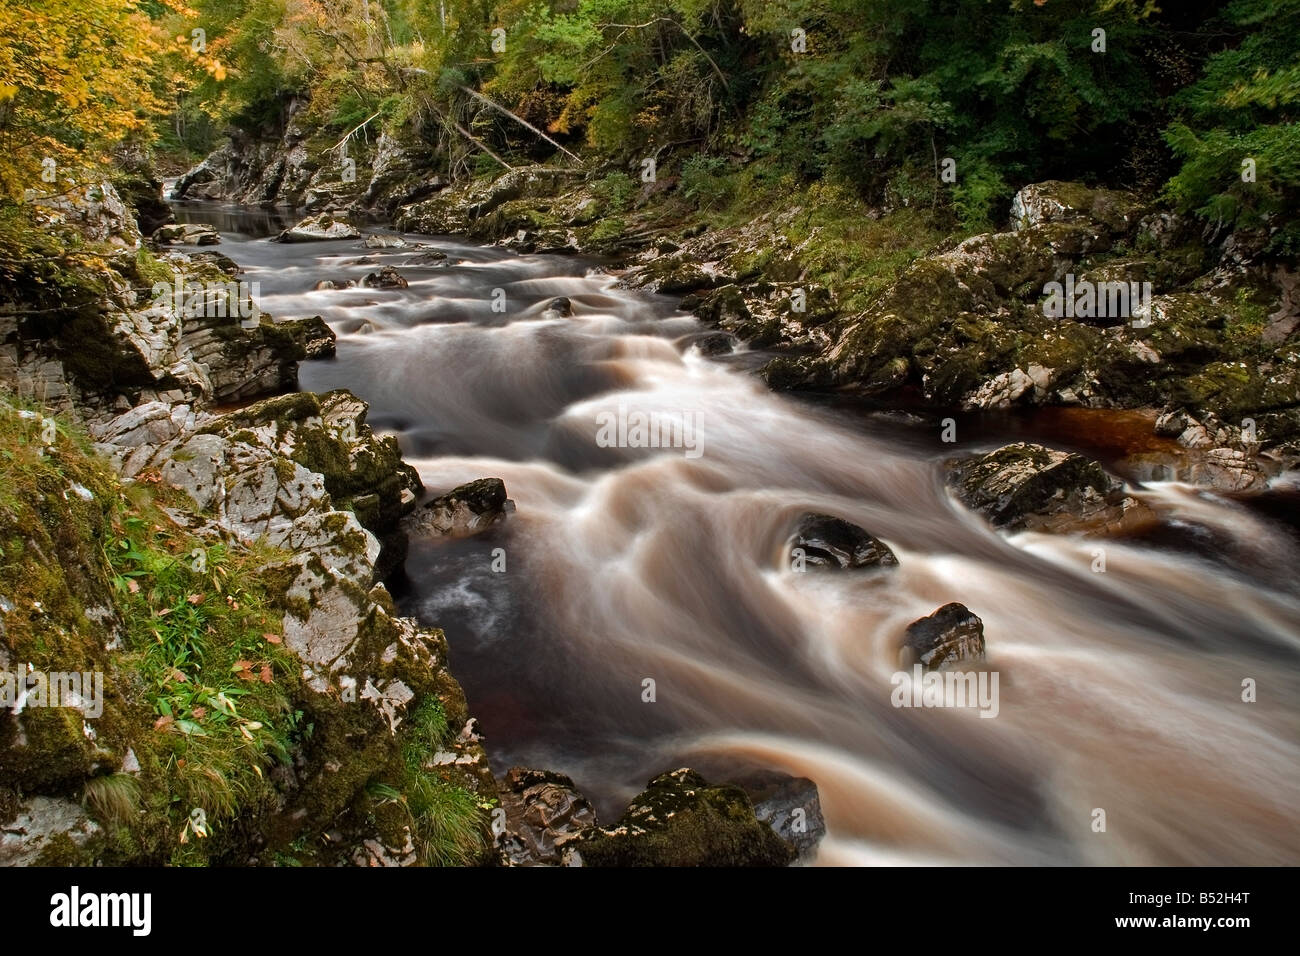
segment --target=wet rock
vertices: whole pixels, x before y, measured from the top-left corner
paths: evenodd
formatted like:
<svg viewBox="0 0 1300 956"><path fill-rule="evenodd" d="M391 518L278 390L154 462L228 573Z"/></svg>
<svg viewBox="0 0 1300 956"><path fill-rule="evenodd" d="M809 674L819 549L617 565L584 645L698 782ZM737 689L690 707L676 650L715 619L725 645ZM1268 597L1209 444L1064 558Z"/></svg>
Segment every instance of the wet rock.
<svg viewBox="0 0 1300 956"><path fill-rule="evenodd" d="M782 841L769 826L759 821L745 791L734 785L711 786L697 773L685 767L653 778L645 791L637 796L614 827L590 827L564 846L566 862L592 866L702 866L725 867L784 866L793 862L797 855L794 847Z"/></svg>
<svg viewBox="0 0 1300 956"><path fill-rule="evenodd" d="M365 236L363 244L366 248L371 249L403 248L409 245L407 241L400 236L385 234L370 234Z"/></svg>
<svg viewBox="0 0 1300 956"><path fill-rule="evenodd" d="M384 266L378 272L367 274L362 281L362 286L369 288L381 288L385 289L396 288L408 288L408 281L399 274L393 266Z"/></svg>
<svg viewBox="0 0 1300 956"><path fill-rule="evenodd" d="M928 616L908 625L900 653L900 667L907 669L919 662L927 670L934 670L944 665L970 661L983 661L985 654L985 641L982 620L961 603L949 603Z"/></svg>
<svg viewBox="0 0 1300 956"><path fill-rule="evenodd" d="M692 347L698 349L704 356L716 356L730 354L734 351L738 343L735 336L722 332L714 332L699 336L691 342Z"/></svg>
<svg viewBox="0 0 1300 956"><path fill-rule="evenodd" d="M304 242L359 238L361 234L357 228L345 220L339 219L328 213L308 217L278 235L275 240L279 242Z"/></svg>
<svg viewBox="0 0 1300 956"><path fill-rule="evenodd" d="M508 772L500 791L501 806L506 812L504 831L498 835L498 844L508 865L561 865L564 845L584 829L595 826L596 817L594 810L569 777L558 773L514 767Z"/></svg>
<svg viewBox="0 0 1300 956"><path fill-rule="evenodd" d="M304 319L290 320L279 323L279 328L285 330L301 348L306 360L315 360L333 357L336 353L336 335L320 315Z"/></svg>
<svg viewBox="0 0 1300 956"><path fill-rule="evenodd" d="M407 265L444 265L448 263L448 258L447 253L435 250L418 253L407 260Z"/></svg>
<svg viewBox="0 0 1300 956"><path fill-rule="evenodd" d="M788 547L793 560L812 567L835 569L853 569L896 566L899 562L889 547L863 529L842 519L823 514L808 513L802 516Z"/></svg>
<svg viewBox="0 0 1300 956"><path fill-rule="evenodd" d="M560 317L571 317L573 314L573 308L570 299L566 297L558 297L551 300L546 306L544 310L546 312L552 313Z"/></svg>
<svg viewBox="0 0 1300 956"><path fill-rule="evenodd" d="M410 534L463 536L477 533L505 519L508 514L514 511L514 502L507 498L503 481L498 478L483 478L462 485L443 495L437 497L417 509L402 523Z"/></svg>
<svg viewBox="0 0 1300 956"><path fill-rule="evenodd" d="M1154 516L1146 506L1125 494L1123 482L1107 473L1098 463L1078 454L1027 443L1015 443L984 455L950 463L949 486L966 506L986 517L995 527L1009 531L1024 530L1060 532L1107 533L1135 529L1153 520Z"/></svg>
<svg viewBox="0 0 1300 956"><path fill-rule="evenodd" d="M165 225L158 228L151 237L154 242L162 244L177 243L204 246L220 244L220 235L214 227L206 224L198 224L186 223Z"/></svg>
<svg viewBox="0 0 1300 956"><path fill-rule="evenodd" d="M314 290L321 291L345 289L355 287L357 283L353 280L349 279L322 279L313 286Z"/></svg>
<svg viewBox="0 0 1300 956"><path fill-rule="evenodd" d="M826 832L817 786L812 780L775 771L757 771L732 781L744 789L752 802L757 819L768 826L784 842L793 846L797 852L799 861L809 860Z"/></svg>

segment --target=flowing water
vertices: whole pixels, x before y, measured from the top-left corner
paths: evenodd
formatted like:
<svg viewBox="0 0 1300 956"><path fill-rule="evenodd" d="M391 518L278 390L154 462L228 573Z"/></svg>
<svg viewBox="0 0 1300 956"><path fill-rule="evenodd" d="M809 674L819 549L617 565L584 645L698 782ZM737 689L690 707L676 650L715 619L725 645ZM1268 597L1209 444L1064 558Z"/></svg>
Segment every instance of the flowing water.
<svg viewBox="0 0 1300 956"><path fill-rule="evenodd" d="M352 241L280 246L260 238L273 222L211 207L180 207L180 217L227 229L222 247L261 287L260 306L280 318L321 314L338 333L338 359L302 365L303 389L349 388L371 403L370 424L396 436L432 495L477 477L502 477L518 512L482 536L414 542L398 594L404 611L446 629L458 675L499 772L516 763L568 772L609 822L653 773L687 764L718 780L753 767L775 768L816 780L829 830L816 862L822 863L1236 864L1300 862L1300 549L1293 528L1249 506L1169 483L1134 489L1165 512L1170 540L1105 541L1033 534L1001 536L961 508L943 489L943 458L1013 439L988 427L958 446L941 444L937 428L771 393L750 371L761 355L708 359L692 344L705 330L671 300L626 290L593 263L415 236L427 249L365 250ZM989 667L1000 675L997 717L984 720L976 709L893 707L898 642L906 624L956 600L984 619ZM800 513L828 511L867 528L894 548L901 566L879 574L802 574L790 569L785 544ZM602 448L599 415L619 412L698 426L693 448ZM409 289L312 291L318 280L360 277L388 263L410 280ZM556 295L571 299L575 315L562 318L544 307ZM1257 683L1257 702L1242 701L1244 679ZM444 263L415 262L431 249L448 254ZM493 311L494 290L503 290L506 311Z"/></svg>

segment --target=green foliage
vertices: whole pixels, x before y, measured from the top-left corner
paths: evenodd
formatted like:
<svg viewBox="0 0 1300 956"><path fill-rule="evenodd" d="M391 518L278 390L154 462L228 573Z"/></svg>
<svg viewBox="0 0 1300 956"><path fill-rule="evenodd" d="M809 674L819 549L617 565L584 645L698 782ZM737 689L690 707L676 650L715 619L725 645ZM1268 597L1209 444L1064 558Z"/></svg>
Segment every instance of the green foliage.
<svg viewBox="0 0 1300 956"><path fill-rule="evenodd" d="M715 208L724 204L731 198L732 181L727 175L727 162L719 157L698 154L687 159L683 164L681 176L681 186L684 196L703 210Z"/></svg>
<svg viewBox="0 0 1300 956"><path fill-rule="evenodd" d="M1272 238L1273 250L1285 254L1300 252L1300 229L1295 214L1300 205L1300 125L1297 121L1297 106L1300 102L1300 2L1296 0L1234 0L1224 12L1225 27L1241 39L1208 58L1201 79L1175 96L1176 114L1164 137L1182 165L1166 186L1165 195L1185 211L1192 211L1220 226L1257 227L1274 223L1281 227ZM1254 182L1244 181L1244 162L1254 162Z"/></svg>

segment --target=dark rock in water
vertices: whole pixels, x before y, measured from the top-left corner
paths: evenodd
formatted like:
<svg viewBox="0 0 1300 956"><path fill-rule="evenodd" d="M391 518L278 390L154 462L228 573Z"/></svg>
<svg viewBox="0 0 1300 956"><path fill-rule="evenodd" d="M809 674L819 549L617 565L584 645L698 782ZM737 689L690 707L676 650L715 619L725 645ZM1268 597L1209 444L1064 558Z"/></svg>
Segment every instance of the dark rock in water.
<svg viewBox="0 0 1300 956"><path fill-rule="evenodd" d="M366 275L362 282L363 286L369 288L408 288L408 281L399 274L393 266L384 266L377 272Z"/></svg>
<svg viewBox="0 0 1300 956"><path fill-rule="evenodd" d="M702 335L690 343L705 356L713 356L729 354L733 352L738 341L736 337L724 332L713 332Z"/></svg>
<svg viewBox="0 0 1300 956"><path fill-rule="evenodd" d="M446 253L439 251L428 251L417 254L406 261L408 265L444 264L448 261L448 257Z"/></svg>
<svg viewBox="0 0 1300 956"><path fill-rule="evenodd" d="M751 800L757 819L770 827L781 840L795 847L800 860L807 858L825 835L826 827L821 808L819 794L816 784L808 778L796 777L777 771L757 771L732 781L744 789Z"/></svg>
<svg viewBox="0 0 1300 956"><path fill-rule="evenodd" d="M323 279L316 283L313 288L316 290L333 290L351 288L356 286L356 281L341 279L337 280Z"/></svg>
<svg viewBox="0 0 1300 956"><path fill-rule="evenodd" d="M447 535L462 536L476 533L502 520L514 510L514 502L507 498L503 481L498 478L483 478L468 483L430 501L410 515L404 523L410 533L426 535Z"/></svg>
<svg viewBox="0 0 1300 956"><path fill-rule="evenodd" d="M1134 529L1150 522L1154 517L1150 509L1123 493L1123 482L1107 473L1099 464L1081 455L1018 442L985 455L953 463L948 482L963 503L988 518L995 527L1007 530L1109 532Z"/></svg>
<svg viewBox="0 0 1300 956"><path fill-rule="evenodd" d="M946 664L984 659L985 643L982 620L961 603L948 603L929 616L912 623L907 629L900 655L900 665L908 669L918 662L929 671Z"/></svg>
<svg viewBox="0 0 1300 956"><path fill-rule="evenodd" d="M558 773L514 767L507 773L500 794L501 806L506 812L504 829L496 838L503 854L509 865L560 865L565 844L583 830L596 825L595 811L570 778Z"/></svg>
<svg viewBox="0 0 1300 956"><path fill-rule="evenodd" d="M571 317L573 313L572 303L568 297L558 297L551 300L547 305L544 311L553 312L562 317Z"/></svg>
<svg viewBox="0 0 1300 956"><path fill-rule="evenodd" d="M809 513L801 518L790 545L792 561L800 561L800 550L804 564L816 567L843 569L896 566L898 562L893 552L882 542L861 528L846 521L829 515Z"/></svg>
<svg viewBox="0 0 1300 956"><path fill-rule="evenodd" d="M745 791L734 785L710 786L697 772L683 768L655 777L612 828L590 827L565 846L566 863L594 866L786 866L796 858L795 848L779 839L770 827L759 821Z"/></svg>

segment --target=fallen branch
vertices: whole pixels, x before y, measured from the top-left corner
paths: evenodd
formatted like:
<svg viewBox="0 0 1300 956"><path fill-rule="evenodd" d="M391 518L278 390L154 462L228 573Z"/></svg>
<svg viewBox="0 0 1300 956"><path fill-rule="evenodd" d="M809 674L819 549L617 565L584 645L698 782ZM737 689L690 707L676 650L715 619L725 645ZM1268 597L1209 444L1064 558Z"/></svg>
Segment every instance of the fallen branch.
<svg viewBox="0 0 1300 956"><path fill-rule="evenodd" d="M463 84L460 89L479 101L511 118L540 137L571 158L581 166L582 160L532 124L496 103L489 98Z"/></svg>
<svg viewBox="0 0 1300 956"><path fill-rule="evenodd" d="M466 129L458 122L453 121L453 125L458 132L476 145L507 170L514 171L513 167L489 148L486 144L476 137Z"/></svg>

